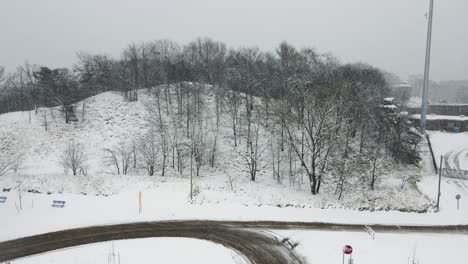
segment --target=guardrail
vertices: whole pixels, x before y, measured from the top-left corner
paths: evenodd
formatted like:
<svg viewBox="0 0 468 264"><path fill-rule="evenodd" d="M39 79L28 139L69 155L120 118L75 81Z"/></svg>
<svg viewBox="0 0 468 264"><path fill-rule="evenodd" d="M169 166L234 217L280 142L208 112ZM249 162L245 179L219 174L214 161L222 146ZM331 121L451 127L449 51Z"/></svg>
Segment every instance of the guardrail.
<svg viewBox="0 0 468 264"><path fill-rule="evenodd" d="M437 164L434 154L433 149L431 144L430 139L427 133L426 132L426 137L429 147L432 158L433 165L435 169L436 173L440 172L437 170L439 170Z"/></svg>
<svg viewBox="0 0 468 264"><path fill-rule="evenodd" d="M466 170L459 170L447 168L443 168L442 170L443 174L444 177L453 178L459 179L468 180L468 171Z"/></svg>

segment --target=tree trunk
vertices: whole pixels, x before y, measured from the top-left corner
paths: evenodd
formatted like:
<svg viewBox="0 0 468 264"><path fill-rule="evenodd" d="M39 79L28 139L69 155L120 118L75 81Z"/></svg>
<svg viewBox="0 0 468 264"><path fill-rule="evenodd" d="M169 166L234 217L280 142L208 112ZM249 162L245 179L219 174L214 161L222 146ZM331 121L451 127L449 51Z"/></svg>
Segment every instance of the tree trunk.
<svg viewBox="0 0 468 264"><path fill-rule="evenodd" d="M163 155L162 169L162 173L161 176L163 177L165 176L165 172L166 164L167 155L165 152ZM165 150L162 151L166 152Z"/></svg>
<svg viewBox="0 0 468 264"><path fill-rule="evenodd" d="M375 172L376 170L377 156L376 156L373 161L373 165L372 169L370 185L371 190L374 190L375 183L376 177Z"/></svg>
<svg viewBox="0 0 468 264"><path fill-rule="evenodd" d="M321 173L318 177L318 181L317 186L316 193L319 194L322 180L322 176Z"/></svg>
<svg viewBox="0 0 468 264"><path fill-rule="evenodd" d="M316 195L317 180L315 174L315 173L311 172L313 173L309 173L309 182L311 189L311 193L314 195Z"/></svg>

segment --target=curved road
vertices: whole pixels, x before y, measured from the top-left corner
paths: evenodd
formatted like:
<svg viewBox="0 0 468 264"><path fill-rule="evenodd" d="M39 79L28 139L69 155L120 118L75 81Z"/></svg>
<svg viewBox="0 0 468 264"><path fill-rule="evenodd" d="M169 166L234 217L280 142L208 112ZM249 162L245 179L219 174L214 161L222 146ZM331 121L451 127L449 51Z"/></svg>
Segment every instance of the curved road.
<svg viewBox="0 0 468 264"><path fill-rule="evenodd" d="M449 152L444 155L444 168L450 170L446 173L450 173L449 177L451 177L454 181L457 186L463 190L463 191L468 192L468 187L465 182L465 177L461 175L463 170L460 167L460 158L463 154L465 156L467 155L468 147L464 147L458 150L453 150Z"/></svg>
<svg viewBox="0 0 468 264"><path fill-rule="evenodd" d="M313 229L339 231L363 231L367 227L363 225L331 224L325 223L283 222L259 221L250 222L236 221L194 221L179 221L147 222L102 226L87 227L54 232L12 240L0 243L0 262L69 247L105 241L127 239L154 237L183 237L207 240L223 245L236 251L247 259L251 264L305 264L306 262L296 255L288 245L282 243L274 236L261 230L274 229ZM375 225L370 227L375 231L382 232L400 232L449 233L468 234L468 225L448 226L409 226Z"/></svg>
<svg viewBox="0 0 468 264"><path fill-rule="evenodd" d="M236 251L254 264L278 264L282 263L301 264L306 263L296 256L289 247L283 244L272 235L258 230L243 228L243 224L235 225L224 222L192 221L169 221L165 222L148 222L102 226L97 226L73 229L43 234L4 242L0 243L0 262L54 250L91 243L125 239L156 237L183 237L207 240L223 245Z"/></svg>

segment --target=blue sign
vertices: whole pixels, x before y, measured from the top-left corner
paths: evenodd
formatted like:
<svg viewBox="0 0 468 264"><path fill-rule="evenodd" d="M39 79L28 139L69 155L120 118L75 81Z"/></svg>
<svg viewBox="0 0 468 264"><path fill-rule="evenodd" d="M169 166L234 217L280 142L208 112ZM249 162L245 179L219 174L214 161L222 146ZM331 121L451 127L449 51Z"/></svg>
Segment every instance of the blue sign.
<svg viewBox="0 0 468 264"><path fill-rule="evenodd" d="M64 207L66 202L64 201L57 200L53 200L52 207L62 208Z"/></svg>

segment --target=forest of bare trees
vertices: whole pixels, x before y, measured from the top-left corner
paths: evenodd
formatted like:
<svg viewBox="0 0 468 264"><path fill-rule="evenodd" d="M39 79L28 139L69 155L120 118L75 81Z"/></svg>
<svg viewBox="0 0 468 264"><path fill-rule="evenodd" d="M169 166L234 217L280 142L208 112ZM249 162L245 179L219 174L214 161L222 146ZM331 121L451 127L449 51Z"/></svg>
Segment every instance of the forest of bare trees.
<svg viewBox="0 0 468 264"><path fill-rule="evenodd" d="M306 176L312 194L319 194L325 184L332 185L339 197L350 178L358 174L354 180L373 190L378 179L382 161L387 160L405 164L417 164L419 160L416 149L420 136L408 123L407 119L388 97L390 90L383 73L378 69L366 64L340 64L332 55L319 53L313 49L298 49L285 42L281 43L274 52L266 52L254 47L228 49L225 44L209 39L198 39L183 46L168 40L132 44L123 50L119 59L102 54L77 53L78 60L72 69L61 68L53 69L43 66L25 64L12 73L0 72L0 112L25 111L36 115L39 107L66 107L83 100L82 120L86 119L86 98L109 90L120 91L129 102L138 101L138 89L148 88L152 99L146 106L149 114L150 132L137 139L106 150L108 163L112 165L117 173L126 174L132 165L136 166L137 155L150 176L159 171L163 177L169 166L182 174L184 169L190 168L190 172L199 175L203 166L216 167L221 121L227 119L231 130L233 146L237 151L251 180L256 181L260 160L270 160L272 175L280 183L286 174L290 179L299 173ZM214 111L207 113L207 94L211 94ZM261 136L268 135L267 141Z"/></svg>

